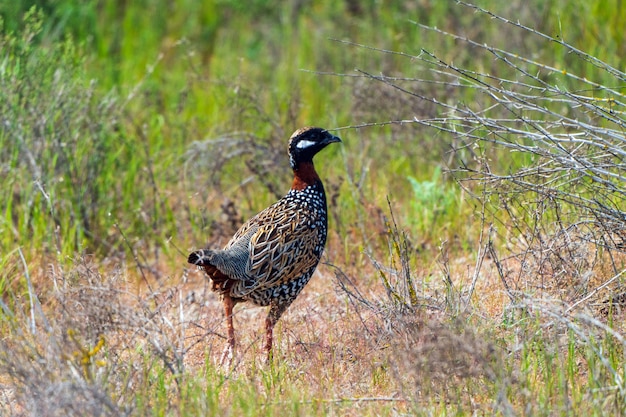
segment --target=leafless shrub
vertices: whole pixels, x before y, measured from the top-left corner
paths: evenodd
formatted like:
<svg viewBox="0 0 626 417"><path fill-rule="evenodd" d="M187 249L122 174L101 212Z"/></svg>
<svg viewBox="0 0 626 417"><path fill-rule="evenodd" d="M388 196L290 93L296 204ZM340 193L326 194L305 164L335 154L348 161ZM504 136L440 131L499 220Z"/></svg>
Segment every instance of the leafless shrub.
<svg viewBox="0 0 626 417"><path fill-rule="evenodd" d="M502 280L510 291L527 294L541 294L558 298L563 301L573 303L586 295L598 283L593 271L597 263L602 261L600 251L590 242L589 231L576 224L561 224L555 229L555 224L534 220L534 227L518 230L517 237L511 237L506 246L512 255L500 260L494 248L492 258L497 262Z"/></svg>
<svg viewBox="0 0 626 417"><path fill-rule="evenodd" d="M389 258L383 262L370 255L370 259L385 291L384 296L374 297L361 291L357 281L338 268L334 269L338 285L342 289L359 317L366 335L387 371L391 375L404 399L416 404L433 403L456 404L465 409L473 409L473 397L477 395L491 395L493 390L500 390L494 407L507 414L510 407L505 393L514 380L505 374L503 355L493 338L481 333L479 324L473 326L466 312L466 296L471 298L471 293L462 293L455 288L448 259L442 249L440 279L430 278L426 284L424 277L419 277L413 265L415 252L406 233L400 229L391 211L389 217L384 216Z"/></svg>
<svg viewBox="0 0 626 417"><path fill-rule="evenodd" d="M360 291L354 280L338 273L336 277L363 318L364 325L383 352L406 398L437 398L446 403L472 404L472 394L497 399L493 408L506 415L513 415L511 400L542 407L525 388L534 377L555 385L557 374L578 389L580 371L592 380L594 389L584 393L592 408L602 409L604 398L596 392L607 390L619 413L624 396L622 376L624 337L610 320L623 304L623 264L625 211L624 164L626 153L624 107L626 97L617 85L624 84L626 74L561 40L460 1L464 7L534 37L568 56L588 64L597 79L530 58L528 54L513 52L465 37L420 25L472 50L473 54L490 54L495 60L490 70L461 67L425 49L418 54L365 47L430 69L421 79L360 71L354 75L396 90L399 94L434 106L437 110L427 115L417 113L398 120L357 126L413 124L437 129L454 137L450 144L458 164L452 171L465 189L481 202L484 234L479 245L475 274L469 293L454 287L454 278L442 255L442 278L439 287L430 279L427 284L411 270L413 255L401 232L389 231L390 261L372 259L388 298L375 300ZM481 333L482 325L474 325L470 300L484 259L488 255L511 302L502 315L504 336L516 341L504 340L499 344L496 336ZM525 371L527 366L548 366L552 363L559 368L543 372ZM511 388L520 388L520 397L510 396ZM409 114L415 106L404 106ZM599 310L603 318L594 318Z"/></svg>
<svg viewBox="0 0 626 417"><path fill-rule="evenodd" d="M440 298L437 309L433 304L434 299L430 299L431 307L424 304L411 306L410 296L402 299L394 285L387 293L391 300L372 299L361 292L356 284L340 270L336 270L337 279L360 317L367 339L372 343L374 355L380 357L374 364L382 362L387 373L391 376L403 398L415 404L433 403L455 405L465 410L475 408L473 398L477 396L491 396L495 389L497 402L492 406L507 415L511 409L505 392L516 382L511 375L506 375L503 353L491 335L486 335L469 323L468 318L463 316L452 317L450 310L444 311L445 302Z"/></svg>
<svg viewBox="0 0 626 417"><path fill-rule="evenodd" d="M389 122L393 124L419 124L450 134L457 139L451 143L459 166L452 170L469 191L482 189L478 197L487 203L485 212L494 226L500 241L513 254L502 259L504 263L511 262L522 268L520 274L508 284L521 290L540 289L573 303L586 296L599 262L611 262L615 273L622 268L614 259L614 253L623 252L624 225L626 221L624 177L626 149L624 108L626 97L618 86L626 80L625 72L576 48L560 38L544 34L520 23L503 18L477 6L459 2L463 6L501 24L510 26L575 60L588 64L597 78L571 72L552 63L538 61L521 52L508 50L434 28L416 25L462 44L475 53L492 55L497 71L460 67L425 49L418 54L369 48L383 53L406 58L427 68L431 76L412 78L373 74L361 69L362 77L380 82L401 94L436 106L439 114L426 117L419 115ZM434 97L424 91L423 85L438 85ZM462 102L469 95L472 101Z"/></svg>
<svg viewBox="0 0 626 417"><path fill-rule="evenodd" d="M365 248L379 280L385 291L385 296L372 300L361 292L355 280L351 278L339 268L334 269L338 285L348 296L357 310L364 308L375 314L378 320L375 332L387 333L394 328L398 317L406 315L411 316L427 311L432 312L443 312L446 308L446 304L452 300L446 298L451 294L448 290L450 284L445 276L440 283L428 286L418 280L412 268L414 263L414 251L407 235L398 226L392 212L389 218L381 213L385 229L384 235L387 241L389 259L383 262L375 258L372 252L372 247Z"/></svg>
<svg viewBox="0 0 626 417"><path fill-rule="evenodd" d="M473 409L473 397L489 394L495 385L504 392L513 381L505 374L502 355L499 348L492 342L492 338L475 330L463 320L442 321L434 317L430 317L423 320L402 320L390 346L389 360L391 370L399 383L405 397L420 402L428 401L440 403L455 404L466 409ZM506 409L508 402L503 398L501 404L496 404L497 408Z"/></svg>
<svg viewBox="0 0 626 417"><path fill-rule="evenodd" d="M199 311L185 299L180 289L138 291L135 284L119 270L102 274L88 259L78 258L69 271L57 266L49 272L50 284L29 287L27 299L14 295L9 302L2 302L3 311L7 317L0 322L3 332L11 333L11 337L0 339L0 376L4 398L0 403L3 415L115 416L128 415L135 412L137 392L147 391L154 377L151 373L158 369L170 375L164 380L168 390L176 395L185 365L185 356L210 330L195 333L189 330ZM46 306L42 309L37 294L44 294ZM151 405L142 403L145 412ZM9 293L15 295L15 289L10 289Z"/></svg>
<svg viewBox="0 0 626 417"><path fill-rule="evenodd" d="M286 112L267 112L264 100L269 99L258 92L236 83L228 86L233 92L229 102L230 110L224 112L232 117L228 124L234 130L216 136L192 142L184 156L185 176L193 183L198 177L204 186L200 188L191 183L191 187L199 191L203 190L216 189L223 194L223 186L233 186L232 181L224 181L233 177L240 182L237 186L243 186L249 183L260 183L274 196L281 197L284 189L279 183L285 176L275 174L282 169L288 170L287 159L286 139L296 128L294 122L297 118L299 103L298 94L290 94ZM260 120L271 128L265 135L257 131ZM243 171L239 168L243 159L248 169ZM236 175L223 175L230 170ZM280 99L273 97L274 101Z"/></svg>

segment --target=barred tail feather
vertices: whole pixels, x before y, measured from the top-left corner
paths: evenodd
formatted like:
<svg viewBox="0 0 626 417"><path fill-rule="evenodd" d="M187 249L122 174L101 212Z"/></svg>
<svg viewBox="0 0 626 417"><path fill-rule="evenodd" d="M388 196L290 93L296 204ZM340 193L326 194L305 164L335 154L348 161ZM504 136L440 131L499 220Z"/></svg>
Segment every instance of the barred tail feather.
<svg viewBox="0 0 626 417"><path fill-rule="evenodd" d="M191 253L188 258L188 263L193 264L199 266L207 266L211 265L211 259L214 252L208 249L203 249Z"/></svg>

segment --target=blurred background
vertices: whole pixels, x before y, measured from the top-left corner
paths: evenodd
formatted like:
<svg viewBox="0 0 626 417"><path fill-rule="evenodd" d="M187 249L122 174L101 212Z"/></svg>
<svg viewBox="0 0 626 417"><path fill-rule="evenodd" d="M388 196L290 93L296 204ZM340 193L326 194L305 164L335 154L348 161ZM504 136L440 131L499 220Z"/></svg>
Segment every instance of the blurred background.
<svg viewBox="0 0 626 417"><path fill-rule="evenodd" d="M86 251L110 255L127 250L119 232L124 232L133 246L164 246L168 238L184 249L210 238L219 208L232 199L243 218L282 194L290 181L284 145L291 132L304 125L318 125L330 129L367 123L430 118L442 114L442 108L419 97L439 97L440 101L471 103L477 99L469 92L460 93L433 83L413 83L409 95L363 74L432 79L438 78L416 58L424 48L448 62L501 76L510 71L488 55L458 41L421 28L416 23L428 25L517 53L592 78L599 70L544 40L509 25L496 24L472 10L447 1L234 1L57 1L16 1L0 3L3 39L2 114L2 211L5 217L0 245L5 254L17 245L69 254ZM355 210L363 210L363 203L386 207L387 196L398 208L398 215L421 246L433 244L434 235L466 239L467 222L454 225L455 233L448 232L464 197L458 195L446 210L426 206L424 212L438 211L427 227L415 217L414 184L435 181L437 190L445 188L451 177L436 173L457 163L450 152L456 139L424 127L406 124L337 131L345 140L344 146L319 163L330 190L336 190L333 229L346 233L354 226ZM480 6L531 25L604 60L624 56L623 25L626 14L618 1L578 2L564 9L558 1L481 2Z"/></svg>

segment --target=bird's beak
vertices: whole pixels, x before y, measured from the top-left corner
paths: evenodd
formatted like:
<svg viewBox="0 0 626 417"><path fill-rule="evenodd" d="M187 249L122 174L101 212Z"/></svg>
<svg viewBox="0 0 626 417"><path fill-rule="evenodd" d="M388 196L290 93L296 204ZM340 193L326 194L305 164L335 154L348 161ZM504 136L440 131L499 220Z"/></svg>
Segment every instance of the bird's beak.
<svg viewBox="0 0 626 417"><path fill-rule="evenodd" d="M339 137L332 135L330 137L325 140L325 144L328 144L338 142L342 142L342 141Z"/></svg>

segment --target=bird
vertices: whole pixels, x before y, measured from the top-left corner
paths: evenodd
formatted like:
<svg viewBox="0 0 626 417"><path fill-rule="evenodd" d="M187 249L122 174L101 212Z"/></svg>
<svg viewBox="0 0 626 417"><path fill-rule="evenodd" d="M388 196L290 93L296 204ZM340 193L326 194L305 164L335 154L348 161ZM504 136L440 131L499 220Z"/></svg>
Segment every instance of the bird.
<svg viewBox="0 0 626 417"><path fill-rule="evenodd" d="M240 302L250 302L258 306L270 306L265 322L265 345L266 361L272 361L273 327L309 281L319 262L326 243L328 223L326 195L323 184L313 164L313 157L330 144L340 142L340 138L319 127L305 127L295 131L289 139L288 148L289 163L293 172L293 179L291 187L284 197L251 218L240 227L223 249L217 250L208 248L195 251L188 256L188 263L195 265L204 271L212 283L211 289L221 296L227 327L227 346L222 358L222 364L227 360L232 363L235 347L235 333L233 325L233 307Z"/></svg>

